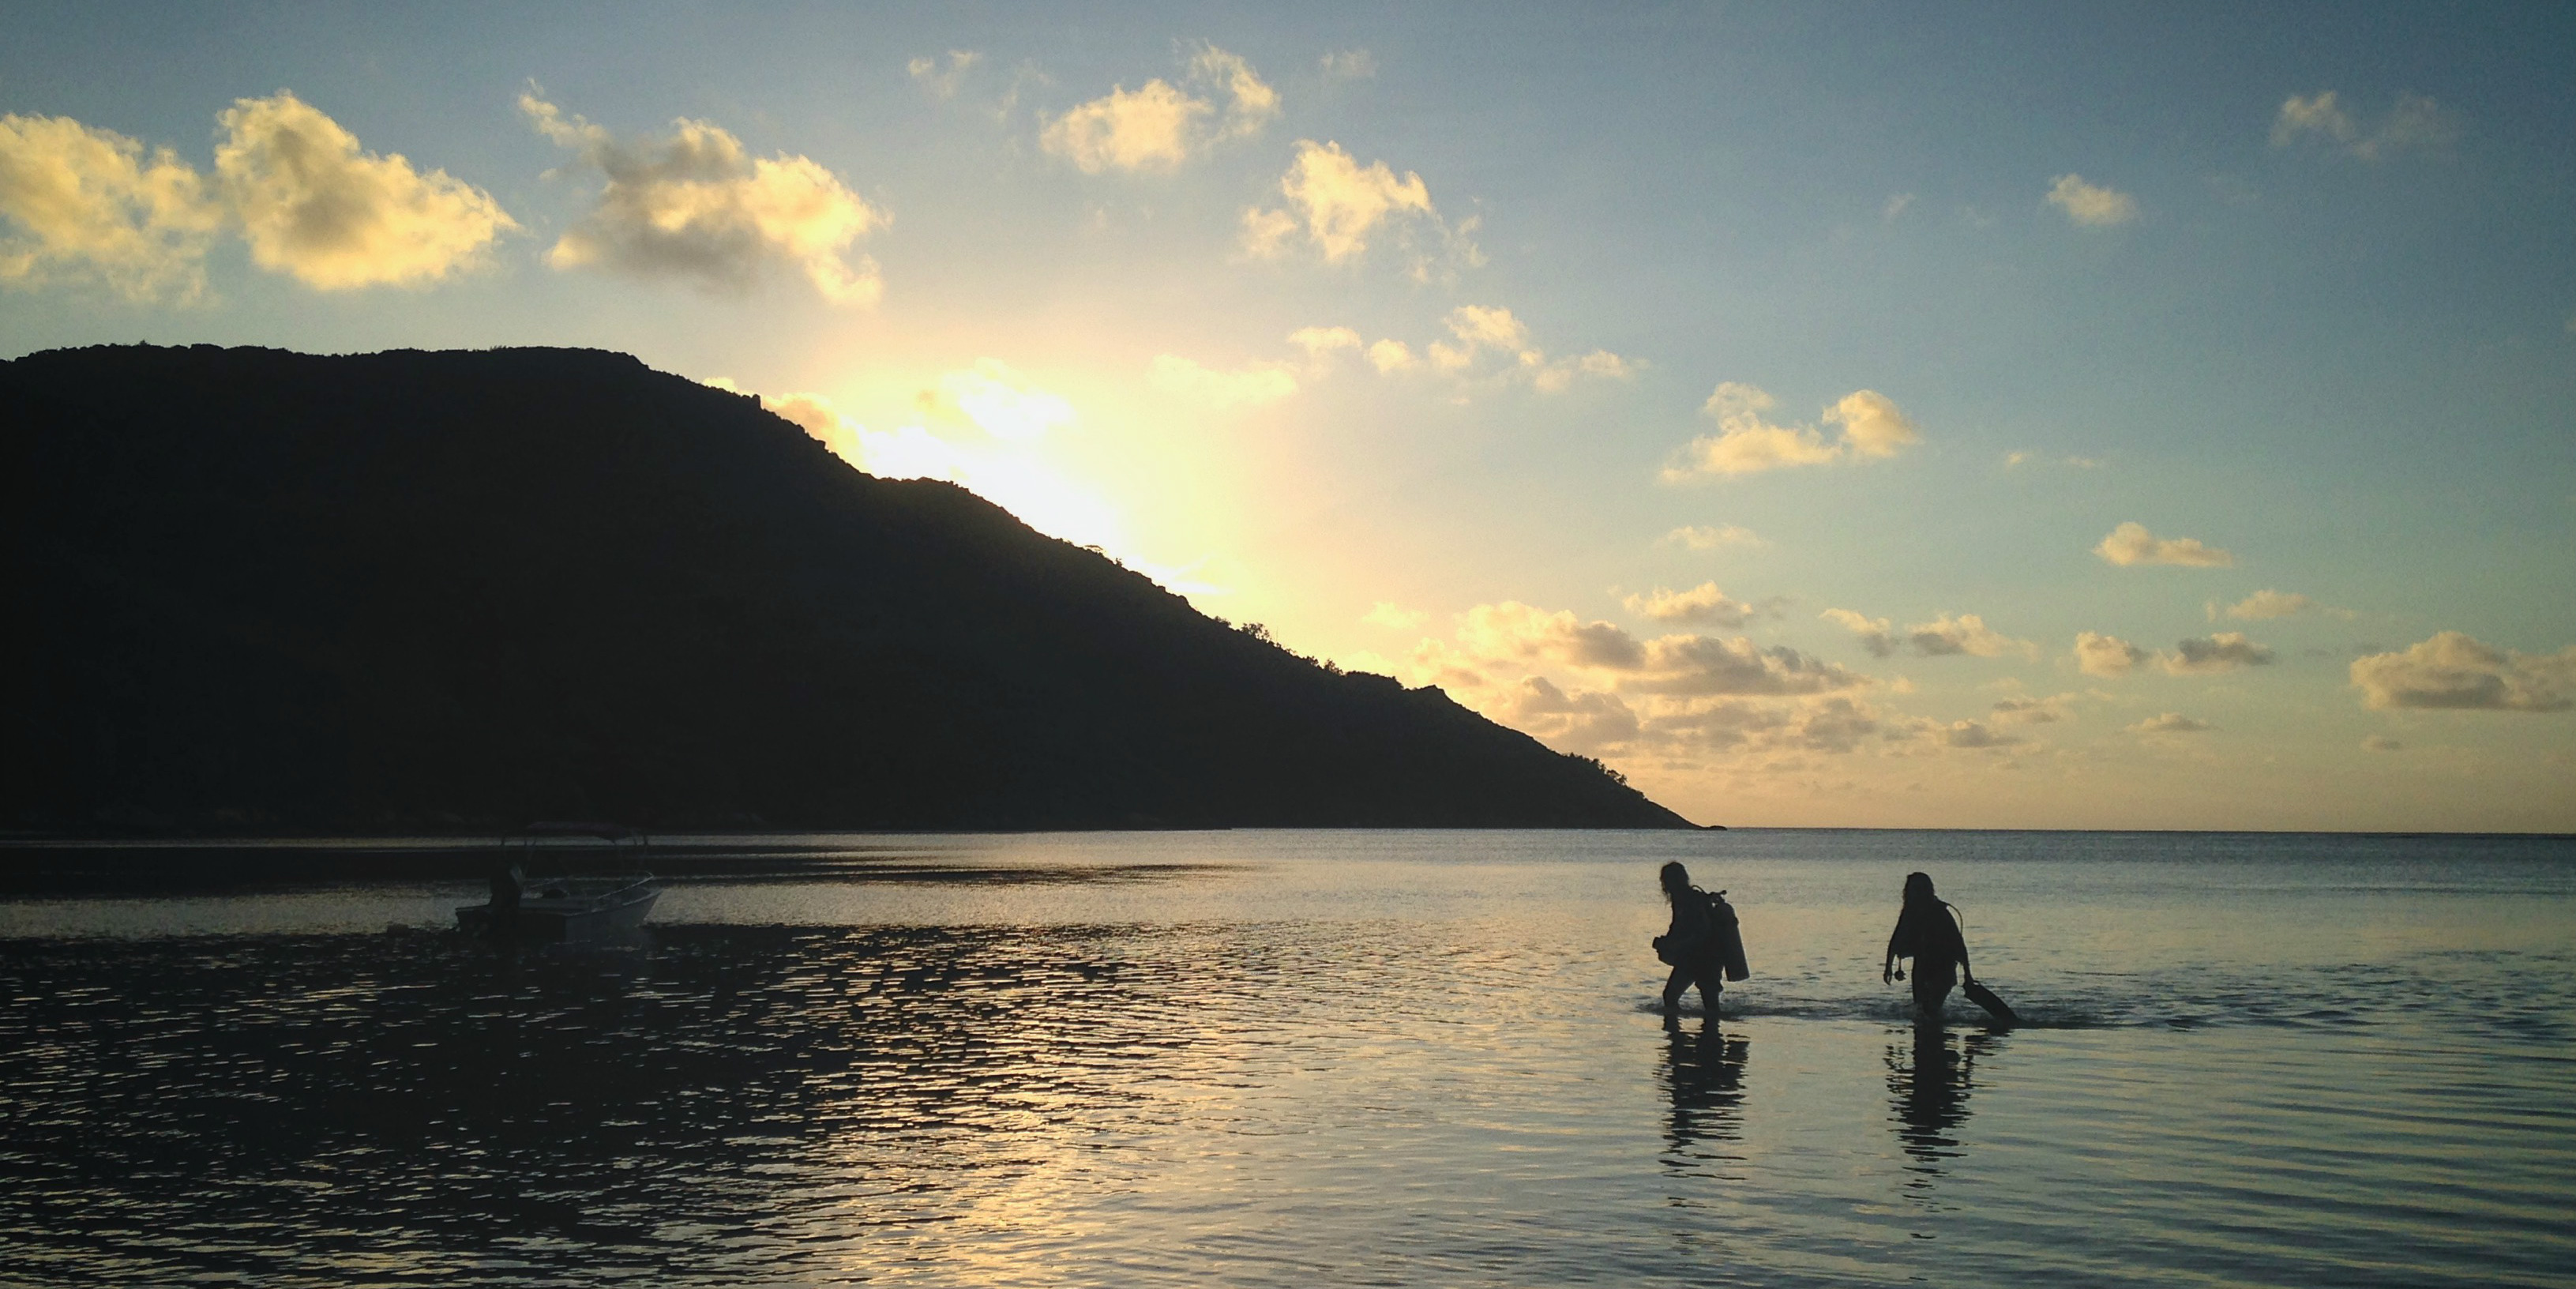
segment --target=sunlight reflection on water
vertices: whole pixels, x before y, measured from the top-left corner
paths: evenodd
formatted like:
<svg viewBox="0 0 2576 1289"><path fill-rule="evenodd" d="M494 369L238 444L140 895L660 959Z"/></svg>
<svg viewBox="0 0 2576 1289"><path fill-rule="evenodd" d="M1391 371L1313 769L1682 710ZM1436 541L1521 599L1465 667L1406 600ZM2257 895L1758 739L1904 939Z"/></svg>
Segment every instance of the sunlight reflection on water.
<svg viewBox="0 0 2576 1289"><path fill-rule="evenodd" d="M2566 844L2429 840L1973 838L1954 834L1235 834L926 839L899 881L863 870L675 884L643 943L620 952L507 954L438 931L472 885L435 883L162 898L53 898L0 904L1 1278L28 1283L804 1283L1129 1284L2153 1283L2546 1284L2574 1259L2569 957L2576 865ZM1920 866L1968 909L1978 965L2037 1024L1916 1030L1874 972L1899 877ZM1742 909L1756 976L1728 993L1722 1022L1665 1029L1655 1009L1653 866L1677 856Z"/></svg>

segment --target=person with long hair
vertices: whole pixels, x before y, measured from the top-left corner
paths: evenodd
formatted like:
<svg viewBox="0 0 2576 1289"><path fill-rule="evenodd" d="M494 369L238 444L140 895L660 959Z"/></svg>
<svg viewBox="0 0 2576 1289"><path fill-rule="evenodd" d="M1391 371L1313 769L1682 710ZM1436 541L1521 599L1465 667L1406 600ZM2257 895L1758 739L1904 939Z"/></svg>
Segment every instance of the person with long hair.
<svg viewBox="0 0 2576 1289"><path fill-rule="evenodd" d="M1676 1010L1684 990L1697 986L1706 1015L1716 1016L1723 987L1723 953L1709 895L1692 885L1684 865L1669 861L1659 870L1659 881L1672 915L1666 934L1653 942L1660 959L1673 966L1662 993L1663 1007L1668 1016Z"/></svg>
<svg viewBox="0 0 2576 1289"><path fill-rule="evenodd" d="M1905 879L1902 910L1890 938L1882 966L1882 983L1905 979L1906 973L1896 965L1900 958L1912 958L1912 991L1920 1017L1939 1018L1949 993L1958 983L1962 973L1972 985L1974 978L1963 933L1950 905L1936 897L1932 880L1923 872L1911 872Z"/></svg>

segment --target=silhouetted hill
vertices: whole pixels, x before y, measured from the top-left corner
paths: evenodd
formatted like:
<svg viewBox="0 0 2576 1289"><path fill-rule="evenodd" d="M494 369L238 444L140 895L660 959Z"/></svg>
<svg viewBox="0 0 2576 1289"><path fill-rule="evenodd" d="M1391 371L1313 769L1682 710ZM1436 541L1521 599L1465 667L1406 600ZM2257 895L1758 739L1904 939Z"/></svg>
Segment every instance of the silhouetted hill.
<svg viewBox="0 0 2576 1289"><path fill-rule="evenodd" d="M1044 537L959 487L860 475L753 400L652 371L625 355L553 349L321 357L252 349L118 347L43 353L0 364L6 639L0 816L15 827L198 830L504 827L536 817L607 817L663 826L995 828L1175 825L1687 826L1602 770L1386 677L1334 673L1215 619L1097 553Z"/></svg>

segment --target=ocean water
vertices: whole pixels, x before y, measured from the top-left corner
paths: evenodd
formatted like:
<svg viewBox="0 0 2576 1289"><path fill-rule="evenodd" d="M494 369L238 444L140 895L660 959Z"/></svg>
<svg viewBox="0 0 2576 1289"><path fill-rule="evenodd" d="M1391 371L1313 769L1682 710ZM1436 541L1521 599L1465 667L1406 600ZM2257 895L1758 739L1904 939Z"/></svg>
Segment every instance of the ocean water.
<svg viewBox="0 0 2576 1289"><path fill-rule="evenodd" d="M673 883L636 944L595 951L500 951L445 932L476 884L378 883L0 902L0 1282L19 1285L1799 1285L2567 1285L2576 1238L2576 842L2513 838L1742 831L1698 834L1266 832L686 841L731 866ZM1964 912L1977 969L2026 1019L2002 1030L1956 999L1945 1024L1919 1027L1877 968L1905 872L1923 868ZM1672 858L1736 904L1755 975L1669 1025L1658 1009L1656 866Z"/></svg>

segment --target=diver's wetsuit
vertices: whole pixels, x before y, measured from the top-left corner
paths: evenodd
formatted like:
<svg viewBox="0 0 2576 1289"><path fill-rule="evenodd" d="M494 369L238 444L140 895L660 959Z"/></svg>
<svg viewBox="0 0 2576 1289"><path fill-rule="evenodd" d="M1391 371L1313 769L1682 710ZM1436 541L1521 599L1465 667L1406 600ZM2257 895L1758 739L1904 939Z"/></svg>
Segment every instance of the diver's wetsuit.
<svg viewBox="0 0 2576 1289"><path fill-rule="evenodd" d="M1963 936L1946 903L1937 901L1910 903L1902 911L1889 945L1893 956L1913 958L1910 982L1918 1009L1926 1016L1938 1015L1959 978L1959 968L1968 958Z"/></svg>

